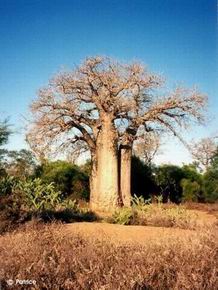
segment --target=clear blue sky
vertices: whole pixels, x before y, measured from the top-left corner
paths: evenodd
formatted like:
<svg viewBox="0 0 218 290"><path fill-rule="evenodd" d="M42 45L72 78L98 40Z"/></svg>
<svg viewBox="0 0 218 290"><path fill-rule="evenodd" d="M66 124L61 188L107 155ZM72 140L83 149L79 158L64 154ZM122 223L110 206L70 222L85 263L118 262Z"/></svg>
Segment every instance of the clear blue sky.
<svg viewBox="0 0 218 290"><path fill-rule="evenodd" d="M1 118L9 116L11 122L18 133L11 138L10 147L19 149L24 147L24 133L20 133L23 125L22 116L28 112L28 106L36 94L37 89L46 84L49 78L62 67L70 68L82 61L86 56L99 55L107 55L126 61L137 59L141 60L148 65L151 70L162 73L166 76L170 83L181 82L188 86L197 85L200 90L208 94L210 103L209 112L211 120L207 128L195 130L189 134L188 138L212 134L216 132L218 110L217 85L217 51L216 47L217 27L217 18L216 0L97 0L0 0L0 110ZM178 162L187 159L187 152L180 147L180 158L172 154L178 147L172 143L167 147L169 152L161 159L165 161Z"/></svg>

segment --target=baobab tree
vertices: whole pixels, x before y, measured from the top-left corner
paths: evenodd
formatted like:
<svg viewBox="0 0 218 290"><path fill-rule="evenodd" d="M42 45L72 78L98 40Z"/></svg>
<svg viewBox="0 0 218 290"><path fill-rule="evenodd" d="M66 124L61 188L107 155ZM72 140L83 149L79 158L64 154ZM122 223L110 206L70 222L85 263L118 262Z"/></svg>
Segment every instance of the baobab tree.
<svg viewBox="0 0 218 290"><path fill-rule="evenodd" d="M63 150L81 149L90 151L92 166L90 181L90 204L93 209L107 209L120 205L130 206L130 166L133 145L142 129L146 132L158 130L162 127L176 135L178 127L184 128L190 120L202 121L202 111L205 105L206 97L194 90L189 90L182 88L176 88L173 92L163 93L163 79L159 76L150 72L138 63L124 64L106 57L93 57L85 60L80 66L69 72L60 72L51 80L47 86L39 90L37 99L30 105L33 116L32 121L27 138L36 151Z"/></svg>
<svg viewBox="0 0 218 290"><path fill-rule="evenodd" d="M151 132L147 133L147 132L139 135L134 143L133 150L133 154L141 159L145 164L150 165L153 161L155 157L159 152L161 144L161 138L160 134L156 134L156 132Z"/></svg>
<svg viewBox="0 0 218 290"><path fill-rule="evenodd" d="M215 139L217 138L212 138L206 137L208 138L203 138L197 142L192 142L192 145L190 145L190 149L192 156L194 160L200 167L203 171L206 171L211 164L213 158L215 153L217 152L218 145Z"/></svg>

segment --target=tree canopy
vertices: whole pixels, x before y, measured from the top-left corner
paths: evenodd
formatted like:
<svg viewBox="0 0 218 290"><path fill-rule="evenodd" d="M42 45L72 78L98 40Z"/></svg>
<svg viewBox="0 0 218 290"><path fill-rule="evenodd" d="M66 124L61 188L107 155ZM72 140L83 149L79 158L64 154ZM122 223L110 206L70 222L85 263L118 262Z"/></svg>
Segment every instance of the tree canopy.
<svg viewBox="0 0 218 290"><path fill-rule="evenodd" d="M33 116L32 123L27 137L34 151L39 153L58 152L77 152L77 154L89 150L91 155L92 167L90 182L91 182L91 202L98 207L104 206L108 207L120 204L130 205L130 179L131 155L134 142L141 137L146 138L148 132L164 130L172 133L181 139L180 133L181 129L185 129L192 121L202 122L207 97L194 89L178 87L171 91L166 88L163 78L151 72L140 63L125 64L107 57L97 57L86 58L82 64L71 71L61 72L52 78L47 86L39 90L37 99L32 103L31 108Z"/></svg>

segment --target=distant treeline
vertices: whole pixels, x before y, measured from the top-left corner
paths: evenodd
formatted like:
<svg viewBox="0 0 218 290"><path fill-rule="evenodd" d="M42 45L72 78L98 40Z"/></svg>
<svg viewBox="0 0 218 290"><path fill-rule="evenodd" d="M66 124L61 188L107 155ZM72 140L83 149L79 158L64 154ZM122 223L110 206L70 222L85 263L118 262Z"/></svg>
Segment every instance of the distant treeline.
<svg viewBox="0 0 218 290"><path fill-rule="evenodd" d="M146 164L138 157L132 156L131 181L131 187L132 195L142 196L146 199L153 201L157 198L161 198L163 202L172 202L176 203L185 202L216 202L218 199L218 153L213 158L211 165L206 172L201 173L194 164L184 165L182 167L174 165L160 165ZM45 161L40 165L36 164L30 151L24 150L17 152L13 152L7 162L5 161L1 168L0 185L0 194L9 193L11 184L7 181L12 177L15 179L24 181L29 180L40 179L43 184L53 184L55 189L61 192L63 198L67 198L73 200L89 200L89 178L91 165L88 160L84 165L79 166L63 160L53 161Z"/></svg>

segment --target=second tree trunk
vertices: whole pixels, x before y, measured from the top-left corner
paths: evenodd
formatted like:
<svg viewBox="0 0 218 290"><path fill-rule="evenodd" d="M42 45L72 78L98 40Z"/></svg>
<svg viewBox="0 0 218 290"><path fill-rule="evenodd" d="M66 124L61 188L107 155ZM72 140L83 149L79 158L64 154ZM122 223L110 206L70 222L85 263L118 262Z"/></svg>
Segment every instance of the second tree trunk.
<svg viewBox="0 0 218 290"><path fill-rule="evenodd" d="M130 207L131 203L131 165L132 151L132 147L128 145L121 145L120 150L119 156L120 158L120 183L120 193L123 205L127 207Z"/></svg>

